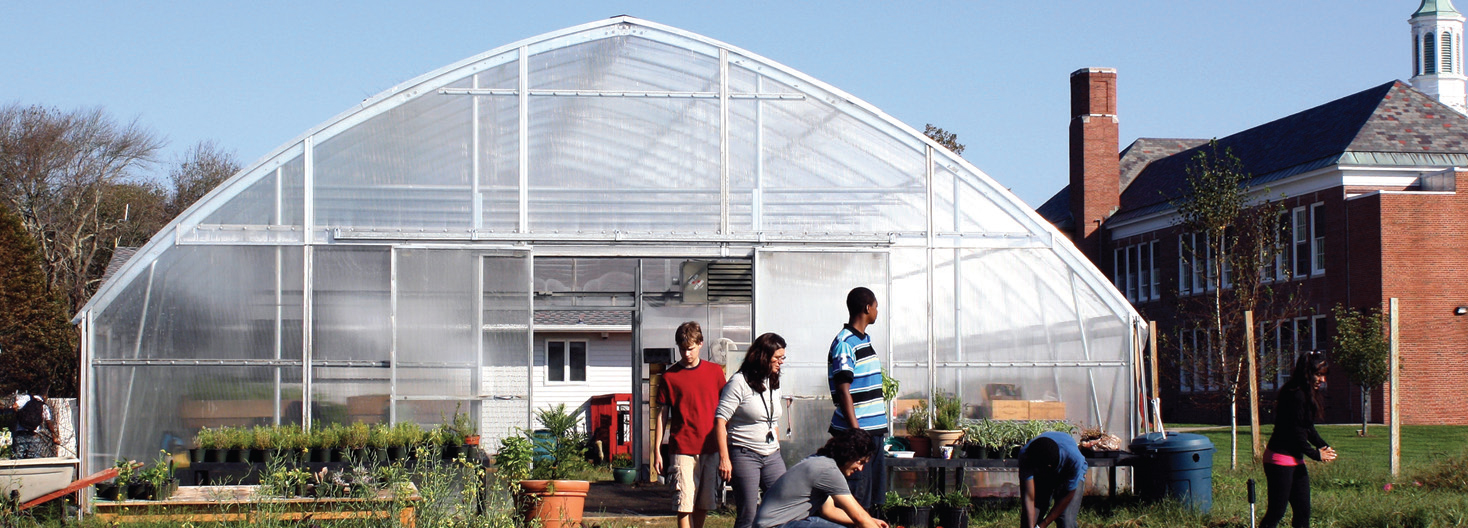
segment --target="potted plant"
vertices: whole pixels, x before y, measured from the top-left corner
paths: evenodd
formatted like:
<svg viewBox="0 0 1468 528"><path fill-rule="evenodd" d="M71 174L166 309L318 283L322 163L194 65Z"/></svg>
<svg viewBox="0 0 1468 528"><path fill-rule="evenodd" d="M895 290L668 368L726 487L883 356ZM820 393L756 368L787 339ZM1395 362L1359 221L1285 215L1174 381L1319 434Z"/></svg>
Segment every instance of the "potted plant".
<svg viewBox="0 0 1468 528"><path fill-rule="evenodd" d="M969 458L986 458L989 444L988 439L993 435L993 428L992 421L986 418L977 420L967 420L962 424L963 435L962 442L964 446L964 457Z"/></svg>
<svg viewBox="0 0 1468 528"><path fill-rule="evenodd" d="M932 409L930 413L933 424L926 434L931 441L931 450L935 451L945 446L949 446L959 442L963 435L959 422L961 417L962 403L955 394L940 390L934 392L932 399Z"/></svg>
<svg viewBox="0 0 1468 528"><path fill-rule="evenodd" d="M402 422L393 427L392 438L392 444L388 449L388 459L393 460L399 460L408 458L413 455L416 448L424 442L425 432L420 425L414 422Z"/></svg>
<svg viewBox="0 0 1468 528"><path fill-rule="evenodd" d="M928 408L925 400L919 402L917 406L910 410L905 421L905 427L908 435L907 440L912 451L914 457L928 457L931 450L931 444L927 435L928 417Z"/></svg>
<svg viewBox="0 0 1468 528"><path fill-rule="evenodd" d="M610 463L615 481L621 484L633 484L636 480L637 474L637 470L630 455L625 453L619 453L611 458Z"/></svg>
<svg viewBox="0 0 1468 528"><path fill-rule="evenodd" d="M460 413L457 408L453 419L452 426L453 431L457 437L461 440L462 445L469 446L475 446L479 445L480 437L475 426L467 413Z"/></svg>
<svg viewBox="0 0 1468 528"><path fill-rule="evenodd" d="M938 528L967 528L967 511L971 503L970 497L963 491L954 491L942 495L934 509L934 525Z"/></svg>
<svg viewBox="0 0 1468 528"><path fill-rule="evenodd" d="M451 460L456 458L462 453L462 438L458 436L452 424L447 422L439 425L433 432L434 443L440 446L442 460Z"/></svg>
<svg viewBox="0 0 1468 528"><path fill-rule="evenodd" d="M119 499L120 491L123 488L132 480L134 471L134 465L131 461L123 459L117 459L113 467L118 471L116 477L112 480L99 483L95 485L95 492L97 497L104 500L115 501Z"/></svg>
<svg viewBox="0 0 1468 528"><path fill-rule="evenodd" d="M581 522L586 494L589 488L589 482L585 480L570 480L570 477L583 473L588 466L586 456L585 435L575 430L581 421L581 410L568 411L564 403L538 410L536 414L538 421L553 440L545 460L537 460L532 464L531 479L520 482L522 491L529 499L530 517L542 520L544 528L560 528L564 525L575 526Z"/></svg>
<svg viewBox="0 0 1468 528"><path fill-rule="evenodd" d="M359 463L365 459L366 449L371 438L371 427L359 420L342 429L340 440L344 458Z"/></svg>
<svg viewBox="0 0 1468 528"><path fill-rule="evenodd" d="M264 426L255 426L251 432L254 448L251 453L251 462L267 464L272 462L276 456L278 447L275 442L276 438L275 433L276 428Z"/></svg>
<svg viewBox="0 0 1468 528"><path fill-rule="evenodd" d="M912 507L907 498L894 491L888 491L885 495L882 513L889 525L893 527L906 527L911 525L913 512Z"/></svg>
<svg viewBox="0 0 1468 528"><path fill-rule="evenodd" d="M222 437L221 448L224 454L223 463L234 463L249 462L249 449L252 444L252 437L249 430L245 428L223 427L219 431Z"/></svg>
<svg viewBox="0 0 1468 528"><path fill-rule="evenodd" d="M311 449L310 462L331 462L340 460L340 453L339 448L340 436L338 428L334 426L329 426L311 431Z"/></svg>
<svg viewBox="0 0 1468 528"><path fill-rule="evenodd" d="M912 518L910 524L906 525L909 528L927 528L931 526L932 510L933 506L939 502L939 497L934 493L927 491L917 491L910 495L907 499L912 508Z"/></svg>
<svg viewBox="0 0 1468 528"><path fill-rule="evenodd" d="M222 461L221 451L223 440L221 430L204 427L197 432L194 441L196 449L191 450L191 459L197 463L217 463Z"/></svg>
<svg viewBox="0 0 1468 528"><path fill-rule="evenodd" d="M393 444L392 437L393 429L389 426L385 424L372 425L368 440L369 458L379 462L384 462L388 460L387 450Z"/></svg>

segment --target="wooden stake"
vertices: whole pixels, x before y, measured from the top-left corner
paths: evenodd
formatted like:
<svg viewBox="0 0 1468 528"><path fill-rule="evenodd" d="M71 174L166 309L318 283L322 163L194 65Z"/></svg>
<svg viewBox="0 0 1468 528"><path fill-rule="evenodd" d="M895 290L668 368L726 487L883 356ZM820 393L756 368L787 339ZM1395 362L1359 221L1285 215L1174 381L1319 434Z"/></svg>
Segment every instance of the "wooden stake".
<svg viewBox="0 0 1468 528"><path fill-rule="evenodd" d="M1155 322L1149 326L1149 339L1152 394L1153 402L1160 402L1159 382L1157 348L1157 329ZM1161 432L1162 428L1162 419L1160 415L1160 404L1153 403L1153 423L1156 430Z"/></svg>
<svg viewBox="0 0 1468 528"><path fill-rule="evenodd" d="M1389 299L1390 321L1390 334L1389 338L1390 360L1390 396L1389 400L1390 412L1390 471L1394 477L1399 475L1401 467L1400 460L1400 449L1399 378L1399 331L1398 299L1394 297Z"/></svg>
<svg viewBox="0 0 1468 528"><path fill-rule="evenodd" d="M1259 389L1256 352L1256 339L1253 315L1252 311L1245 311L1244 315L1246 331L1246 347L1248 374L1248 389L1250 414L1252 458L1257 462L1262 461L1261 437L1259 411L1259 400L1258 393Z"/></svg>

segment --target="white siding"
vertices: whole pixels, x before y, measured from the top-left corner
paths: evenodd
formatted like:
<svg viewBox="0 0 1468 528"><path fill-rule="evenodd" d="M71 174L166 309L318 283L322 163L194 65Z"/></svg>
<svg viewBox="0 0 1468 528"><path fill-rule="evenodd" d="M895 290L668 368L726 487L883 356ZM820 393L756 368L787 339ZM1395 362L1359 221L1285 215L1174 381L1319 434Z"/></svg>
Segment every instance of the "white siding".
<svg viewBox="0 0 1468 528"><path fill-rule="evenodd" d="M534 338L533 374L533 409L563 403L570 407L584 407L591 396L616 393L631 393L631 362L632 356L631 333L609 333L607 339L602 339L600 332L588 333L537 333ZM587 342L587 363L586 382L546 382L546 342L551 340L582 341Z"/></svg>

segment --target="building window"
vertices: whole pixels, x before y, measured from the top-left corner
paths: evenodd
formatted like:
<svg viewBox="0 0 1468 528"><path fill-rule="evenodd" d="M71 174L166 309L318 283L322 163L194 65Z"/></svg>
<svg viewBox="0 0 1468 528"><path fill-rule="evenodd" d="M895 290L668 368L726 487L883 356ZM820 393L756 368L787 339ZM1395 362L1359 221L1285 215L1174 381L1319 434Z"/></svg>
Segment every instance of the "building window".
<svg viewBox="0 0 1468 528"><path fill-rule="evenodd" d="M586 382L587 341L546 341L546 382Z"/></svg>
<svg viewBox="0 0 1468 528"><path fill-rule="evenodd" d="M1156 241L1117 248L1114 252L1113 271L1113 280L1118 291L1123 293L1130 302L1141 302L1158 299L1161 295L1157 282L1158 271L1156 267L1155 256Z"/></svg>
<svg viewBox="0 0 1468 528"><path fill-rule="evenodd" d="M1323 202L1311 205L1311 223L1310 228L1312 236L1312 275L1319 275L1325 273L1325 246L1324 229L1325 223Z"/></svg>

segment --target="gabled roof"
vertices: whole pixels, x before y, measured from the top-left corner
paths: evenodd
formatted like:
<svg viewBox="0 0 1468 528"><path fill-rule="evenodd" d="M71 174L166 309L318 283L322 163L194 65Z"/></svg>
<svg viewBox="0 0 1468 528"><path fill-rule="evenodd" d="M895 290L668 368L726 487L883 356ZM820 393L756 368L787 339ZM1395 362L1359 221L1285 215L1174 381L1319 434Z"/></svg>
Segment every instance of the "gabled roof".
<svg viewBox="0 0 1468 528"><path fill-rule="evenodd" d="M1139 138L1120 153L1119 170L1120 176L1119 189L1124 190L1148 164L1156 160L1205 144L1209 140L1199 139ZM1069 206L1069 186L1065 186L1037 209L1037 213L1048 220L1063 232L1068 232L1074 227Z"/></svg>
<svg viewBox="0 0 1468 528"><path fill-rule="evenodd" d="M1337 164L1370 165L1452 165L1468 163L1468 118L1400 81L1393 81L1217 140L1220 148L1238 157L1247 173L1253 175L1248 185L1257 186L1286 177ZM1112 221L1150 213L1167 207L1186 192L1186 168L1198 151L1208 145L1202 145L1148 163L1121 194L1120 208Z"/></svg>

